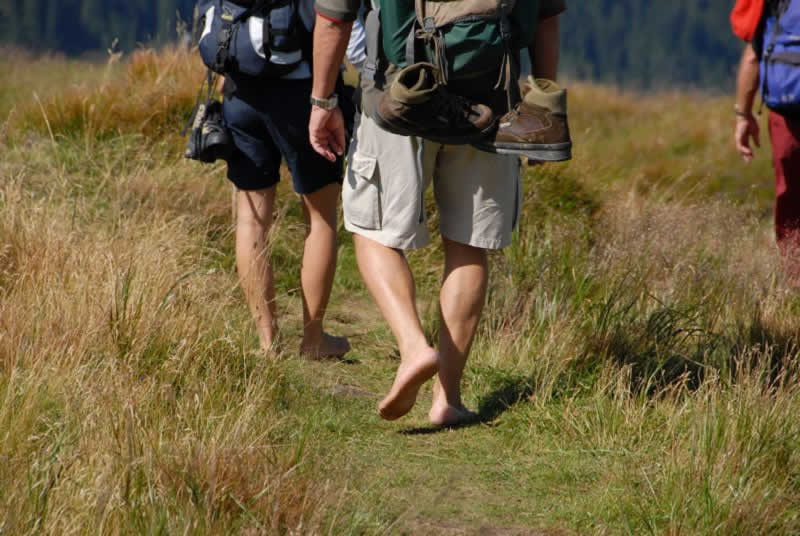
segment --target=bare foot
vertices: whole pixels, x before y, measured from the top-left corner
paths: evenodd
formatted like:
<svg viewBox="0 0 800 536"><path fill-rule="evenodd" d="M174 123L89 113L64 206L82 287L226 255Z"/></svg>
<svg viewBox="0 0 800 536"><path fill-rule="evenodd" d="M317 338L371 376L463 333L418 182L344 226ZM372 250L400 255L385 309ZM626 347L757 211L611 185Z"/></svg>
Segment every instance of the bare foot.
<svg viewBox="0 0 800 536"><path fill-rule="evenodd" d="M456 426L469 423L474 422L479 418L478 414L470 410L463 405L455 406L450 405L446 403L441 404L435 403L429 412L429 420L434 426L443 427L447 427Z"/></svg>
<svg viewBox="0 0 800 536"><path fill-rule="evenodd" d="M317 347L304 341L301 345L300 352L301 356L311 359L340 358L350 351L351 348L348 339L344 337L333 336L323 332L321 340Z"/></svg>
<svg viewBox="0 0 800 536"><path fill-rule="evenodd" d="M271 325L261 326L258 331L261 350L268 356L273 358L280 353L281 339L281 332L278 330L277 323L273 322Z"/></svg>
<svg viewBox="0 0 800 536"><path fill-rule="evenodd" d="M262 352L267 358L275 360L279 360L282 352L282 346L279 339L277 338L270 343L268 343L262 339L260 346Z"/></svg>
<svg viewBox="0 0 800 536"><path fill-rule="evenodd" d="M278 344L278 339L277 335L260 333L259 335L260 347L263 352L267 354L276 353Z"/></svg>
<svg viewBox="0 0 800 536"><path fill-rule="evenodd" d="M439 366L439 356L435 350L429 348L428 352L402 362L398 368L393 385L390 392L380 403L378 409L380 416L387 420L396 420L408 413L413 406L421 386L438 372Z"/></svg>

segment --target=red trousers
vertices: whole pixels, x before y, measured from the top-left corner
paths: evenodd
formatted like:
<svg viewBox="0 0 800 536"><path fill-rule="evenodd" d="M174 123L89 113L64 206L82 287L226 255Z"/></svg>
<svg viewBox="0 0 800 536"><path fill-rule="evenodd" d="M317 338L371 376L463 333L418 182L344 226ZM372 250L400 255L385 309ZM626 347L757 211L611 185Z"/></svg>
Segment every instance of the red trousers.
<svg viewBox="0 0 800 536"><path fill-rule="evenodd" d="M800 119L788 119L774 112L770 112L769 119L769 129L773 154L773 163L776 180L775 225L776 238L780 251L785 255L796 257L800 251Z"/></svg>

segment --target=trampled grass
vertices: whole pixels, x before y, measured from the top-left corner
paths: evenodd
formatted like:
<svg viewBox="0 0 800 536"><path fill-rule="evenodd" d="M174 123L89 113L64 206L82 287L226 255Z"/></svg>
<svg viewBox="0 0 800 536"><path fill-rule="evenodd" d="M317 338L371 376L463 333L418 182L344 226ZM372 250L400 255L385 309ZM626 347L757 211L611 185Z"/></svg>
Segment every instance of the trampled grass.
<svg viewBox="0 0 800 536"><path fill-rule="evenodd" d="M466 402L481 413L482 423L454 431L426 427L427 389L412 414L398 423L384 423L375 414L375 402L389 386L398 360L392 339L357 274L350 237L342 230L339 269L328 322L332 331L350 336L354 349L348 362L305 362L294 356L301 320L298 274L303 229L300 208L283 180L273 246L285 350L277 362L262 356L233 269L231 198L222 165L206 167L181 160L179 131L203 74L195 59L182 51L143 51L110 67L47 58L36 60L2 92L5 127L0 165L0 534L156 533L161 534L797 534L800 530L800 457L798 323L800 300L781 271L770 226L771 171L766 149L750 167L739 163L731 145L731 100L699 94L626 95L608 88L572 84L570 115L576 146L573 162L525 169L523 222L511 248L493 255L489 298L465 379ZM410 254L419 287L419 305L428 333L438 332L436 297L441 256L431 249ZM10 54L0 65L1 72L21 72ZM73 82L54 88L55 73L69 73Z"/></svg>

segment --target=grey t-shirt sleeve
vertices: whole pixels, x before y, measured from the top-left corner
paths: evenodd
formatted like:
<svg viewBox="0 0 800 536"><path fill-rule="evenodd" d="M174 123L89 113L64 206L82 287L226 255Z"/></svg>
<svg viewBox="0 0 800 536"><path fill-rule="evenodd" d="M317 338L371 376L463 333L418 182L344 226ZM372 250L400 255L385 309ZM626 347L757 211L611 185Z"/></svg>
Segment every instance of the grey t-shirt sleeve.
<svg viewBox="0 0 800 536"><path fill-rule="evenodd" d="M315 6L316 12L322 16L329 19L341 22L349 22L355 20L362 4L362 0L315 0Z"/></svg>
<svg viewBox="0 0 800 536"><path fill-rule="evenodd" d="M563 12L567 9L566 0L543 0L541 4L540 11L540 18L548 18L559 14Z"/></svg>

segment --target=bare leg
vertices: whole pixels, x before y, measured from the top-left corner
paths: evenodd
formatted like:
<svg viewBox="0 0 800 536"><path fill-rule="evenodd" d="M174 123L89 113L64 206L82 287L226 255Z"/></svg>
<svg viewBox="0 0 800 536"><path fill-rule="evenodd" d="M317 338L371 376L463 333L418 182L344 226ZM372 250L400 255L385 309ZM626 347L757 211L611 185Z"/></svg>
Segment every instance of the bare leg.
<svg viewBox="0 0 800 536"><path fill-rule="evenodd" d="M336 356L342 356L351 349L345 337L334 337L323 332L323 320L332 288L336 267L337 250L336 239L336 210L340 192L340 185L330 184L311 194L302 196L302 204L308 232L305 242L301 273L301 281L303 301L304 335L301 345L301 354L312 358Z"/></svg>
<svg viewBox="0 0 800 536"><path fill-rule="evenodd" d="M438 353L427 343L416 308L415 299L415 287L412 274L405 257L401 251L384 246L372 240L356 234L354 240L360 273L394 335L400 351L401 361L390 393L379 403L379 413L384 419L395 420L408 413L414 405L420 387L438 371Z"/></svg>
<svg viewBox="0 0 800 536"><path fill-rule="evenodd" d="M255 191L236 190L235 198L236 214L235 236L236 242L236 262L242 288L254 319L262 347L266 351L270 350L277 334L277 322L275 304L275 293L272 267L267 249L269 233L272 221L275 195L275 187L267 189Z"/></svg>
<svg viewBox="0 0 800 536"><path fill-rule="evenodd" d="M433 404L428 416L433 424L445 426L457 424L474 418L475 414L464 406L461 397L461 382L466 362L481 315L485 301L488 277L488 263L486 250L462 244L443 238L445 257L445 266L440 298L441 325L440 329L439 346L441 357L440 371L434 389Z"/></svg>

